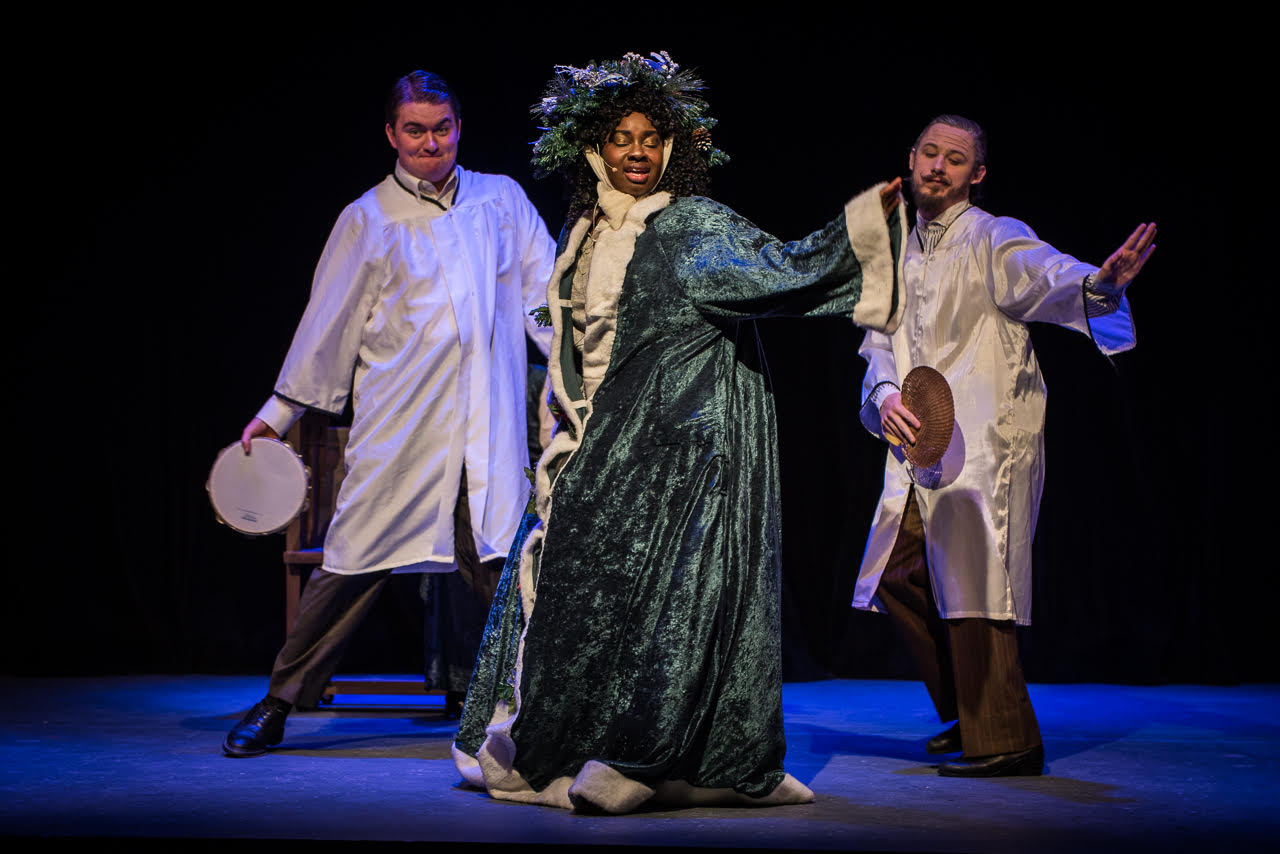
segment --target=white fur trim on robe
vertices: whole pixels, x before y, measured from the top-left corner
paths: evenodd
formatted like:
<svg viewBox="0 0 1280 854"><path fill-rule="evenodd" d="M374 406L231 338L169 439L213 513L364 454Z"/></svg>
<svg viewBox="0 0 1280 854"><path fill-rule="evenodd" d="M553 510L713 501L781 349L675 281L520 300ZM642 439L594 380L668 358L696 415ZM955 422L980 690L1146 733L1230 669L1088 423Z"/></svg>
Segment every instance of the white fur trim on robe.
<svg viewBox="0 0 1280 854"><path fill-rule="evenodd" d="M899 252L896 260L891 250L888 227L879 192L888 184L883 182L853 197L845 206L845 215L850 244L862 268L862 294L851 319L858 325L890 334L896 330L901 320L904 300L894 296L901 289L903 252ZM904 204L899 204L894 214L898 219L902 241L906 240L908 232Z"/></svg>

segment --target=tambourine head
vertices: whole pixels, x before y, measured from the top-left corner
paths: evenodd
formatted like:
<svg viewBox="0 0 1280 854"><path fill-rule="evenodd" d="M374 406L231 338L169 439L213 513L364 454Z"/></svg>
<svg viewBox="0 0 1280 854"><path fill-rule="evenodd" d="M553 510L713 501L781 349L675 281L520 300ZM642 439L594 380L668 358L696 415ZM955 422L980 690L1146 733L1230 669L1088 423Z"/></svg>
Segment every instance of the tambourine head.
<svg viewBox="0 0 1280 854"><path fill-rule="evenodd" d="M211 502L219 521L242 533L256 535L275 533L287 527L305 508L308 495L309 473L301 458L285 442L265 437L251 439L251 454L246 455L238 441L220 451L210 472L207 487Z"/></svg>

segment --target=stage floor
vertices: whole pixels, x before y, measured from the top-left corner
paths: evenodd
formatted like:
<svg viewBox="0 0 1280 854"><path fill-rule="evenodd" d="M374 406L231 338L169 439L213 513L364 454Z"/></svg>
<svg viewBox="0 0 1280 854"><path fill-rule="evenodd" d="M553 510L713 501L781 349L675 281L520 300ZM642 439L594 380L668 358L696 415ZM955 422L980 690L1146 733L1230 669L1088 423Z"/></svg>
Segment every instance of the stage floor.
<svg viewBox="0 0 1280 854"><path fill-rule="evenodd" d="M1143 850L1248 851L1275 848L1280 835L1280 685L1202 686L1032 685L1031 692L1046 741L1046 777L964 780L938 777L922 743L939 729L922 686L912 682L843 680L785 685L788 770L817 793L811 805L763 809L708 808L655 811L620 817L580 816L554 809L504 804L461 786L448 754L455 724L431 708L405 706L403 697L376 707L349 695L327 710L291 715L284 744L265 757L233 760L220 755L221 738L265 689L265 677L143 676L86 679L0 678L0 834L11 837L57 837L60 844L99 838L230 840L444 841L507 849L511 844L990 852Z"/></svg>

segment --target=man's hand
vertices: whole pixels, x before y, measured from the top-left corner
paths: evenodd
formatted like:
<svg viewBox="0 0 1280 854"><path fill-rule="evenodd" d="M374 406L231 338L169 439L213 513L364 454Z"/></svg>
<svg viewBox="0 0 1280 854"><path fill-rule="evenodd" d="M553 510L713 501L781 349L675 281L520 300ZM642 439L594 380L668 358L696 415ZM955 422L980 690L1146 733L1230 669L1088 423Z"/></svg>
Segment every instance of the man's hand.
<svg viewBox="0 0 1280 854"><path fill-rule="evenodd" d="M1095 279L1098 284L1124 288L1136 277L1156 247L1153 242L1157 229L1155 223L1139 225L1120 248L1115 251L1101 267Z"/></svg>
<svg viewBox="0 0 1280 854"><path fill-rule="evenodd" d="M901 403L901 394L896 392L887 396L880 407L881 427L882 433L888 441L895 445L914 445L915 437L913 430L918 430L921 426L919 420Z"/></svg>
<svg viewBox="0 0 1280 854"><path fill-rule="evenodd" d="M885 215L887 221L897 209L902 200L902 195L901 191L902 181L901 177L896 177L883 188L880 192L880 199Z"/></svg>
<svg viewBox="0 0 1280 854"><path fill-rule="evenodd" d="M243 429L240 440L245 455L249 455L251 451L251 440L256 437L261 436L279 440L279 434L265 422L255 416Z"/></svg>

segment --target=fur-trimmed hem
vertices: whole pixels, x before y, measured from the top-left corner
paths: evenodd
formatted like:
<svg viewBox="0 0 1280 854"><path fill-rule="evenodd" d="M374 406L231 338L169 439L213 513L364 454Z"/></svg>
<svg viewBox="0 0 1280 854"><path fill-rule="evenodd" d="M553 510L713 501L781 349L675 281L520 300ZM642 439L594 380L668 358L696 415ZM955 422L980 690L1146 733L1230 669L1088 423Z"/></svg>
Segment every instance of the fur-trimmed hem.
<svg viewBox="0 0 1280 854"><path fill-rule="evenodd" d="M663 782L655 792L654 801L663 805L681 807L714 806L752 806L756 807L800 804L814 802L814 792L791 775L787 773L781 783L767 796L756 798L737 792L731 788L705 788L693 786L686 781L676 780Z"/></svg>
<svg viewBox="0 0 1280 854"><path fill-rule="evenodd" d="M901 248L895 257L879 192L887 185L882 182L856 196L845 205L845 218L849 241L862 270L862 292L852 318L857 325L890 334L896 330L901 320L905 300L902 290L904 253ZM908 232L904 205L899 204L896 213L903 241Z"/></svg>
<svg viewBox="0 0 1280 854"><path fill-rule="evenodd" d="M629 778L602 762L593 760L586 762L568 790L568 796L576 811L600 810L613 814L622 814L631 812L654 795L655 790Z"/></svg>
<svg viewBox="0 0 1280 854"><path fill-rule="evenodd" d="M451 747L451 756L457 769L466 785L478 789L485 789L484 778L477 759L462 751L454 743Z"/></svg>
<svg viewBox="0 0 1280 854"><path fill-rule="evenodd" d="M476 762L483 776L483 785L494 799L569 809L573 808L568 793L570 778L559 778L541 791L535 791L513 766L515 746L506 732L491 732L477 753Z"/></svg>
<svg viewBox="0 0 1280 854"><path fill-rule="evenodd" d="M726 806L762 807L810 803L815 799L812 790L788 773L781 782L769 795L757 798L737 792L731 788L706 788L694 786L683 780L666 780L655 789L627 777L604 762L593 760L587 761L575 777L558 777L540 791L535 791L513 766L516 747L506 732L490 732L475 759L454 749L454 759L468 785L485 788L494 799L574 810L580 812L630 813L651 799L657 804L673 807ZM480 783L471 782L478 774Z"/></svg>

